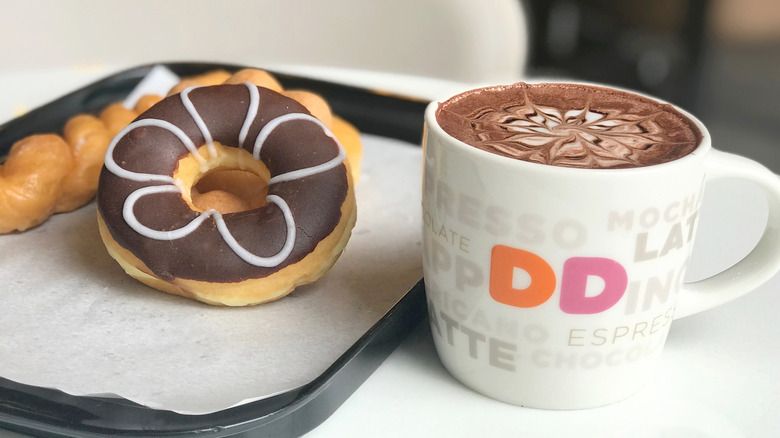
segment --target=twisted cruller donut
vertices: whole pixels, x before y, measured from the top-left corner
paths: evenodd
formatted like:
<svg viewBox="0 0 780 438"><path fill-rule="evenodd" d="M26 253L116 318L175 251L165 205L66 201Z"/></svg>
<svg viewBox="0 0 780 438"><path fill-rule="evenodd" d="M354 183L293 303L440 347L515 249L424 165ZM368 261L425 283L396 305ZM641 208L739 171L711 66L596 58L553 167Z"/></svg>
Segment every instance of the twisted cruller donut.
<svg viewBox="0 0 780 438"><path fill-rule="evenodd" d="M309 114L303 105L276 92L246 82L242 84L186 88L179 94L166 97L121 131L109 146L99 183L98 206L100 232L108 250L129 275L157 289L212 304L237 306L252 305L280 298L299 286L319 279L339 257L349 238L357 215L352 180L346 161L346 152L323 122ZM224 170L244 172L268 190L259 205L244 211L228 212L200 208L193 203L192 190L200 180Z"/></svg>
<svg viewBox="0 0 780 438"><path fill-rule="evenodd" d="M97 117L86 114L81 114L70 119L66 124L63 130L63 136L70 146L74 160L74 164L70 171L62 182L61 193L55 202L54 213L71 211L85 204L94 197L96 189L96 182L102 167L102 159L105 155L106 148L111 139L111 135L105 123Z"/></svg>
<svg viewBox="0 0 780 438"><path fill-rule="evenodd" d="M0 233L4 233L31 228L41 223L53 213L55 201L60 194L62 182L67 176L72 166L72 157L69 145L59 136L51 134L30 136L17 142L13 145L5 162L0 168Z"/></svg>

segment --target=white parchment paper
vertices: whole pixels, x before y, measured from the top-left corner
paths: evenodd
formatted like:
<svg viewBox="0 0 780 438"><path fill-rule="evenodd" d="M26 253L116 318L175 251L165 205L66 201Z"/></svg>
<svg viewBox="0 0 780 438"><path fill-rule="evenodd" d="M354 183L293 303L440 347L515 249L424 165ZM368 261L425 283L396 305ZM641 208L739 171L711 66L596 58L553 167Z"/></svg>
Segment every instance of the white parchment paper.
<svg viewBox="0 0 780 438"><path fill-rule="evenodd" d="M205 414L295 388L314 380L373 325L422 277L420 200L421 148L381 137L363 136L364 153L361 177L356 187L358 218L347 248L332 270L318 282L300 288L278 301L251 308L218 308L159 292L131 279L108 255L98 234L94 202L72 213L55 215L42 225L24 233L0 236L0 376L24 384L55 388L74 395L115 394L149 407L187 414Z"/></svg>

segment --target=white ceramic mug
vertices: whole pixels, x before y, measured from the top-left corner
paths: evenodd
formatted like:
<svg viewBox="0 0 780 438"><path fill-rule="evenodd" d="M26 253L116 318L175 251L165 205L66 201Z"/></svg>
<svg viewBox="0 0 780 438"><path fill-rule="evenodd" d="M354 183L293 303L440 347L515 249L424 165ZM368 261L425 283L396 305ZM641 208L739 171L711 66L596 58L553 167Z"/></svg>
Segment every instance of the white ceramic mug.
<svg viewBox="0 0 780 438"><path fill-rule="evenodd" d="M423 265L431 328L439 358L454 377L482 394L513 404L548 409L576 409L605 405L630 396L650 380L673 320L722 304L757 288L780 270L780 177L752 160L712 149L710 134L701 122L678 108L702 131L702 141L696 150L683 158L657 165L624 169L582 169L552 166L511 159L477 149L448 135L438 124L435 115L439 102L432 102L425 112L423 212ZM769 200L769 221L760 242L747 257L722 273L695 283L683 283L685 269L693 246L700 204L707 181L720 178L743 178L757 183Z"/></svg>

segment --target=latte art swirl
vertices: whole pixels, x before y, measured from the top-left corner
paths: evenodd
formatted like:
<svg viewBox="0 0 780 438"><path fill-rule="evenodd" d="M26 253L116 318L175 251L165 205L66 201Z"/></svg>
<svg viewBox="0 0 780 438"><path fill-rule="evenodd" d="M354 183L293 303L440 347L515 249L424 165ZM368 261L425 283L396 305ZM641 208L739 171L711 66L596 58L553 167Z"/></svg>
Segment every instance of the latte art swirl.
<svg viewBox="0 0 780 438"><path fill-rule="evenodd" d="M516 84L512 86L478 90L469 94L460 95L441 105L437 117L443 129L453 136L477 148L510 158L550 165L586 168L620 168L645 166L673 160L688 154L698 145L700 135L693 125L673 108L635 95L597 87L559 84Z"/></svg>

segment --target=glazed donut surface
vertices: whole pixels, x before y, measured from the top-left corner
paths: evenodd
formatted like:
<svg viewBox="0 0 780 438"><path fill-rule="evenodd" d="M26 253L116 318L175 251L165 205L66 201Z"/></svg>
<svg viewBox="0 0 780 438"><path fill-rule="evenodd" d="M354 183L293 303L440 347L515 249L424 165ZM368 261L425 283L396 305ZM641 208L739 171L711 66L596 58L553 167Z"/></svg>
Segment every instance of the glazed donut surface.
<svg viewBox="0 0 780 438"><path fill-rule="evenodd" d="M298 285L316 280L331 266L345 245L355 220L355 203L351 177L345 164L345 151L324 124L310 115L302 105L270 90L245 83L241 84L189 88L156 104L120 132L109 147L100 177L97 202L102 234L111 255L118 260L129 274L159 289L213 304L242 305L255 304L282 296ZM213 171L238 168L268 180L266 204L249 210L224 214L212 209L203 211L192 203L190 192L199 179Z"/></svg>

